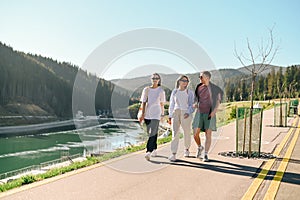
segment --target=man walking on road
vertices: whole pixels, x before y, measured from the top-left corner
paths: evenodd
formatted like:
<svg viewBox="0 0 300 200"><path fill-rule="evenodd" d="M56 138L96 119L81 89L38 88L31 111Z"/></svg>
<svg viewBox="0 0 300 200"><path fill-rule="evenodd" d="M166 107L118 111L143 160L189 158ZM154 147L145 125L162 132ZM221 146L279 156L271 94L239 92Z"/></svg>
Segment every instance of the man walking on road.
<svg viewBox="0 0 300 200"><path fill-rule="evenodd" d="M211 145L212 131L216 131L216 113L219 106L222 100L223 92L220 87L210 82L211 76L211 72L205 71L200 73L200 82L197 86L195 91L195 95L197 98L197 111L195 115L193 123L194 137L195 141L198 147L196 158L200 158L203 150L205 150L203 158L203 161L206 162L208 161L208 152ZM204 131L206 136L205 145L205 149L201 144L200 131Z"/></svg>

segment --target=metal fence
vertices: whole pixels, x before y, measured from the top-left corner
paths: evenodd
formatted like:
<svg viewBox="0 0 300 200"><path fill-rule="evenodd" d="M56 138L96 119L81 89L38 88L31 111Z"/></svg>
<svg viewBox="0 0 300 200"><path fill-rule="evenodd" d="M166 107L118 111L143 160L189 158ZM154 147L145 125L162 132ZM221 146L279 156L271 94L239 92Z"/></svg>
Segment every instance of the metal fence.
<svg viewBox="0 0 300 200"><path fill-rule="evenodd" d="M298 115L298 110L299 100L297 99L293 99L295 100L291 100L289 101L288 116L291 117L295 115Z"/></svg>
<svg viewBox="0 0 300 200"><path fill-rule="evenodd" d="M258 156L260 155L261 147L261 142L262 124L263 110L260 108L253 108L252 117L252 123L251 144L251 152L249 152L250 142L250 108L246 107L239 107L241 108L237 108L236 117L236 151L237 155L247 154L249 156L257 155Z"/></svg>
<svg viewBox="0 0 300 200"><path fill-rule="evenodd" d="M84 155L80 153L79 154L75 154L70 156L68 155L62 156L61 158L50 161L44 162L39 165L41 169L42 169L56 165L64 162L69 161L73 162L72 160L76 158L82 157Z"/></svg>
<svg viewBox="0 0 300 200"><path fill-rule="evenodd" d="M30 172L37 171L41 169L40 166L41 165L35 165L31 166L23 168L16 170L11 171L4 173L0 174L0 180L6 179L12 177L14 177L21 174L26 174Z"/></svg>
<svg viewBox="0 0 300 200"><path fill-rule="evenodd" d="M278 126L282 127L282 126L286 127L287 125L288 108L288 104L286 103L278 103L274 105L274 126Z"/></svg>
<svg viewBox="0 0 300 200"><path fill-rule="evenodd" d="M74 162L72 160L83 156L83 154L79 153L80 154L76 154L69 156L70 155L62 156L61 158L46 162L44 162L38 165L35 165L15 170L0 174L0 181L5 179L12 178L18 176L29 174L33 174L38 171L41 173L44 171L47 171L44 169L51 167L69 160L70 162Z"/></svg>

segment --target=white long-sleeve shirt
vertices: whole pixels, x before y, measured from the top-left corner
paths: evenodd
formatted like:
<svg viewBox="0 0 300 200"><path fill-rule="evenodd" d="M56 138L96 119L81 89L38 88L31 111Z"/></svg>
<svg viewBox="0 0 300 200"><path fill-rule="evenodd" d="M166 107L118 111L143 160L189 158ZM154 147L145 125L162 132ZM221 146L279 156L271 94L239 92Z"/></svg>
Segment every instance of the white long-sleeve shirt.
<svg viewBox="0 0 300 200"><path fill-rule="evenodd" d="M194 112L193 104L194 102L194 93L190 90L188 89L181 91L178 89L174 89L171 94L170 100L169 111L169 117L172 118L173 113L176 109L185 110L186 110L186 113L191 114Z"/></svg>

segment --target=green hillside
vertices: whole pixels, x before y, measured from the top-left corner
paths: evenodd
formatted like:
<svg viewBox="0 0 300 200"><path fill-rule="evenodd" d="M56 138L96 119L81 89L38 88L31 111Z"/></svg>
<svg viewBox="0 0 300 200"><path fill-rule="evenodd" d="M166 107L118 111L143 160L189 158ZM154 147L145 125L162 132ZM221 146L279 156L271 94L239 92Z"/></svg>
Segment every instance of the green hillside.
<svg viewBox="0 0 300 200"><path fill-rule="evenodd" d="M26 54L22 52L15 51L10 47L4 44L0 43L0 116L10 115L30 115L37 116L41 115L46 116L54 116L58 118L68 118L72 117L72 96L74 80L79 69L82 77L84 78L86 85L80 85L78 89L81 99L90 98L91 94L88 88L90 84L97 84L95 107L95 110L101 109L110 110L110 105L111 95L115 87L111 82L98 78L88 73L69 63L61 63L54 60L37 55ZM126 97L126 93L120 94L117 93L116 96L121 98Z"/></svg>

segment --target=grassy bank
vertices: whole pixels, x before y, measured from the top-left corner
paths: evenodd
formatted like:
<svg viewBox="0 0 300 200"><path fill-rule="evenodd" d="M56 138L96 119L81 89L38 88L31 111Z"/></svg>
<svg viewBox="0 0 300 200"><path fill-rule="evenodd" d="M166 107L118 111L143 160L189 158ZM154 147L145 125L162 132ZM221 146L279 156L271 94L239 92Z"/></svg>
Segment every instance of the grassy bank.
<svg viewBox="0 0 300 200"><path fill-rule="evenodd" d="M219 108L219 110L217 114L217 126L219 127L227 124L234 121L236 116L236 108L241 107L250 107L250 101L239 101L241 102L236 102L222 103ZM260 106L262 106L263 110L267 110L273 108L274 106L274 102L272 101L255 101L254 104L259 103Z"/></svg>

